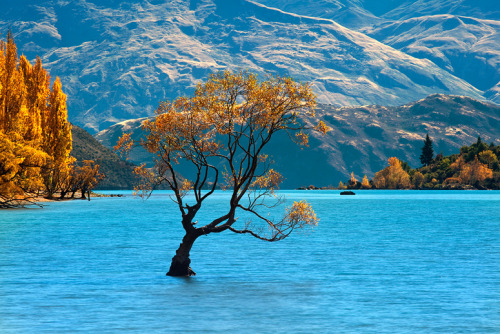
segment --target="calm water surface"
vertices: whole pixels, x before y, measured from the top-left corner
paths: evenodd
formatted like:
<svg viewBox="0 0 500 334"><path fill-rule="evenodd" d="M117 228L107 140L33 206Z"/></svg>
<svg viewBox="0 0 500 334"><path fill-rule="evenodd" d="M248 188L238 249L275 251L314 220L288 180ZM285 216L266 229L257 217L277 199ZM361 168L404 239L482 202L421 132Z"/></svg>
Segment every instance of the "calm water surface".
<svg viewBox="0 0 500 334"><path fill-rule="evenodd" d="M427 192L423 191L359 191L356 196L340 196L338 191L294 191L285 193L290 201L304 198L312 203L322 222L314 231L306 234L295 234L282 242L268 243L228 232L199 238L192 251L192 266L198 275L193 278L172 278L164 276L182 236L178 213L165 192L157 194L145 202L133 196L53 203L44 208L0 211L0 333L200 333L226 332L237 333L500 333L500 191ZM208 208L200 218L200 223L225 206L227 194L219 193L207 203Z"/></svg>

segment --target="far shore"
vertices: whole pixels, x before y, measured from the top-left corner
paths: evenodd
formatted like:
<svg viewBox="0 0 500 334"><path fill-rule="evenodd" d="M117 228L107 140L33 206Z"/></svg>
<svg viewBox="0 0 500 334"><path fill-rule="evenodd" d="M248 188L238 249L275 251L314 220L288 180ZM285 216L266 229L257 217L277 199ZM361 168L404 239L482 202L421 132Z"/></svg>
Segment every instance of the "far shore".
<svg viewBox="0 0 500 334"><path fill-rule="evenodd" d="M39 205L43 206L44 203L60 202L76 200L90 200L93 196L94 198L113 197L124 197L124 194L105 194L92 192L84 197L79 194L79 196L74 196L72 197L67 195L61 198L59 193L54 194L52 198L41 196L34 196L27 199L18 201L20 207L24 207L32 205Z"/></svg>

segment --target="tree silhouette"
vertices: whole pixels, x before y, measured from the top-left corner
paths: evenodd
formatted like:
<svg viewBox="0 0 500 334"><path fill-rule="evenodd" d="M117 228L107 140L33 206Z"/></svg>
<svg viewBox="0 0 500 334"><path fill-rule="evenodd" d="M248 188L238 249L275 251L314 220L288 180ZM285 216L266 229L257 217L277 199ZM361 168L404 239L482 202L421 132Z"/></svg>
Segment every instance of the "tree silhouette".
<svg viewBox="0 0 500 334"><path fill-rule="evenodd" d="M423 166L426 166L432 163L434 154L433 145L433 143L428 134L427 133L426 138L424 141L424 145L422 149L422 153L420 156L420 160Z"/></svg>

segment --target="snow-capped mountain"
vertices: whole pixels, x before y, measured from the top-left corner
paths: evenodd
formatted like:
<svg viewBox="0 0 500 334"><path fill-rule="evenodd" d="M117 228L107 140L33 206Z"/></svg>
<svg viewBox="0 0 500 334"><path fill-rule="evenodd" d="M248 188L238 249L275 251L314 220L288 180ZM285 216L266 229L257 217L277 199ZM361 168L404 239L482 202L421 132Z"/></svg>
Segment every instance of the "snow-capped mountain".
<svg viewBox="0 0 500 334"><path fill-rule="evenodd" d="M60 76L68 97L70 120L93 132L120 121L151 115L160 101L192 93L197 82L206 78L209 73L223 69L247 69L259 73L267 72L291 76L298 80L312 82L320 102L340 106L373 104L396 105L422 98L433 93L460 94L483 100L483 86L479 88L468 82L448 68L423 57L415 57L383 43L361 32L349 29L331 20L351 17L363 19L364 24L380 24L389 18L377 19L378 15L388 15L396 8L393 0L380 1L380 12L369 1L347 0L309 2L311 7L304 13L295 14L271 7L285 1L265 1L223 0L175 0L171 1L149 0L132 1L98 0L20 0L0 2L0 31L12 30L20 51L32 59L38 54L53 76ZM340 10L331 10L330 6L343 6L344 14L337 15ZM383 30L381 26L370 31L374 35ZM493 90L486 97L496 96ZM329 10L330 15L318 15Z"/></svg>

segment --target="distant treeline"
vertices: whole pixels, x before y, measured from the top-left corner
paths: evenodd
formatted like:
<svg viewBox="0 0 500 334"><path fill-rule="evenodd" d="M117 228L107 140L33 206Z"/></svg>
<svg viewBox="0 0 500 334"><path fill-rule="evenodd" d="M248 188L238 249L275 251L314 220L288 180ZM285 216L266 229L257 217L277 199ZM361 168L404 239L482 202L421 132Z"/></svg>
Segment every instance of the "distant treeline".
<svg viewBox="0 0 500 334"><path fill-rule="evenodd" d="M469 146L464 146L460 149L460 153L447 156L440 154L434 157L432 146L432 140L427 136L422 149L420 160L423 166L413 170L406 162L402 162L396 157L389 158L387 167L376 173L372 180L368 180L366 174L361 182L357 180L352 172L350 180L345 183L340 182L339 189L463 189L500 189L500 164L498 158L500 154L500 146L484 143L479 136L477 142Z"/></svg>

